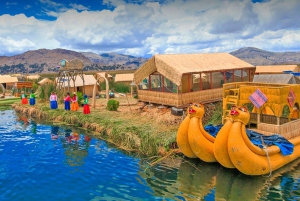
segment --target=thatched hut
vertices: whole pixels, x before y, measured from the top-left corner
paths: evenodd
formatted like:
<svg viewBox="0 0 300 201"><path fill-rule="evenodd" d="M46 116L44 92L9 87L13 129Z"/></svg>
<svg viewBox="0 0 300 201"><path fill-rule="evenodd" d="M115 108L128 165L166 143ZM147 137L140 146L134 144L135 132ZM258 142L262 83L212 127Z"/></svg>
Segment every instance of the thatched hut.
<svg viewBox="0 0 300 201"><path fill-rule="evenodd" d="M129 84L128 85L132 83L134 76L134 74L132 73L128 73L130 74L116 74L115 77L115 83L120 82L125 84Z"/></svg>
<svg viewBox="0 0 300 201"><path fill-rule="evenodd" d="M53 81L48 78L43 78L42 80L38 82L38 85L43 85L53 83Z"/></svg>
<svg viewBox="0 0 300 201"><path fill-rule="evenodd" d="M38 80L40 77L40 75L29 75L25 77L27 78L25 79L30 80Z"/></svg>
<svg viewBox="0 0 300 201"><path fill-rule="evenodd" d="M61 81L63 86L62 88L66 91L68 91L68 87L70 93L77 92L79 91L86 94L86 95L91 97L93 94L93 89L96 82L96 80L93 75L83 75L84 81L83 83L83 80L80 75L76 75L75 84L71 78L69 86L68 84L68 80L65 79ZM56 82L58 82L57 79Z"/></svg>
<svg viewBox="0 0 300 201"><path fill-rule="evenodd" d="M266 66L256 66L255 74L260 74L258 75L265 74L283 74L288 71L291 72L299 72L299 67L296 65L270 65Z"/></svg>
<svg viewBox="0 0 300 201"><path fill-rule="evenodd" d="M97 72L94 76L97 80L101 77L105 77L108 81L111 81L113 79L112 75L111 75L106 72Z"/></svg>
<svg viewBox="0 0 300 201"><path fill-rule="evenodd" d="M18 83L18 79L17 77L13 77L9 75L0 75L0 84L2 88L2 89L4 93L6 89L12 89L12 88L17 81Z"/></svg>
<svg viewBox="0 0 300 201"><path fill-rule="evenodd" d="M300 84L300 79L292 74L263 74L259 75L254 75L253 82L262 83L282 84Z"/></svg>
<svg viewBox="0 0 300 201"><path fill-rule="evenodd" d="M174 54L156 55L151 58L137 70L134 74L135 83L138 85L138 99L141 101L178 107L195 101L206 102L221 100L222 96L222 87L224 83L228 83L246 81L252 81L255 70L254 66L227 53L208 53L206 54Z"/></svg>

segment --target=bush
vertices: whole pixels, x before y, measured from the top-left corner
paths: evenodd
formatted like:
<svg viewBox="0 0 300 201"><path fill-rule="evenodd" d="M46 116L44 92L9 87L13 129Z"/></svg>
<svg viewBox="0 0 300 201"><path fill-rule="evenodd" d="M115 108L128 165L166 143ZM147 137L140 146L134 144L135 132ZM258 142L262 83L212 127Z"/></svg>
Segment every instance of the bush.
<svg viewBox="0 0 300 201"><path fill-rule="evenodd" d="M116 92L123 93L129 93L130 91L130 86L126 84L122 83L115 83L114 87L114 91Z"/></svg>
<svg viewBox="0 0 300 201"><path fill-rule="evenodd" d="M82 92L77 92L78 105L79 104L80 106L83 100L83 96Z"/></svg>
<svg viewBox="0 0 300 201"><path fill-rule="evenodd" d="M110 111L117 111L117 110L119 106L119 101L112 99L108 101L107 105L107 109Z"/></svg>

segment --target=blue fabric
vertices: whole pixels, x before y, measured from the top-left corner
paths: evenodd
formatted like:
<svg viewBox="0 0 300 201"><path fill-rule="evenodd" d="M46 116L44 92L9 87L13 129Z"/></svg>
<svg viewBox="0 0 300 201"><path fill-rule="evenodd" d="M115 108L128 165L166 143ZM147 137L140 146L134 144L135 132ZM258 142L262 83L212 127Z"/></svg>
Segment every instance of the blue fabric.
<svg viewBox="0 0 300 201"><path fill-rule="evenodd" d="M261 148L263 148L263 144L261 138L261 136L266 146L270 146L275 145L279 147L281 152L284 156L292 154L294 150L294 145L284 138L284 137L277 134L276 134L269 136L264 135L251 130L246 129L246 132L251 142L255 145ZM214 137L216 137L223 125L219 125L215 126L211 124L210 124L206 126L205 125L204 130Z"/></svg>
<svg viewBox="0 0 300 201"><path fill-rule="evenodd" d="M251 142L255 145L261 148L263 148L263 144L261 138L262 137L264 144L267 146L275 145L279 147L281 152L284 156L292 154L294 149L294 145L284 138L284 137L277 134L276 134L269 136L264 135L251 130L248 130L247 128L246 132Z"/></svg>
<svg viewBox="0 0 300 201"><path fill-rule="evenodd" d="M70 110L70 101L66 101L64 102L65 104L65 110Z"/></svg>
<svg viewBox="0 0 300 201"><path fill-rule="evenodd" d="M30 105L35 105L35 98L30 98Z"/></svg>
<svg viewBox="0 0 300 201"><path fill-rule="evenodd" d="M226 80L229 80L231 78L232 74L231 72L226 71L225 74Z"/></svg>
<svg viewBox="0 0 300 201"><path fill-rule="evenodd" d="M211 124L210 124L206 126L205 125L204 130L214 137L216 137L219 131L222 127L224 125L217 125L215 126Z"/></svg>
<svg viewBox="0 0 300 201"><path fill-rule="evenodd" d="M50 101L50 108L53 109L57 109L58 107L57 101Z"/></svg>

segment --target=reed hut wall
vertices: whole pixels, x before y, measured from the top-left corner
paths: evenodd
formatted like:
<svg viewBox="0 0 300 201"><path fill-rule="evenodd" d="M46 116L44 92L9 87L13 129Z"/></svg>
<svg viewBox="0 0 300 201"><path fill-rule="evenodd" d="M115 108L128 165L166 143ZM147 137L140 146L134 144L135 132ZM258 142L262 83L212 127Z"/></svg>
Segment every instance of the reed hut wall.
<svg viewBox="0 0 300 201"><path fill-rule="evenodd" d="M184 105L188 104L192 102L200 102L204 103L207 102L211 102L219 100L221 100L222 96L222 88L218 88L220 89L214 89L201 91L186 93L181 94L169 93L160 92L143 90L138 90L138 96L140 101L165 105L174 106L178 107Z"/></svg>
<svg viewBox="0 0 300 201"><path fill-rule="evenodd" d="M284 137L289 140L300 135L300 129L299 125L300 123L300 119L293 121L280 125L275 125L264 123L259 123L257 124L257 128L261 134L268 135L278 134Z"/></svg>
<svg viewBox="0 0 300 201"><path fill-rule="evenodd" d="M287 99L291 89L293 91L295 95L295 99L294 104L298 103L299 105L300 101L300 85L277 84L257 83L232 83L228 84L224 84L223 91L223 98L227 93L226 89L227 90L234 87L239 88L240 92L239 93L239 105L242 106L246 104L251 102L249 98L257 89L259 89L266 95L268 99L266 103L260 108L256 111L261 112L263 108L267 106L271 108L275 115L275 116L279 117L283 116L282 115L283 108L286 104L292 112L292 106L294 105L290 106Z"/></svg>
<svg viewBox="0 0 300 201"><path fill-rule="evenodd" d="M151 89L151 84L143 91L140 87L138 90L138 98L140 101L151 102L161 104L177 106L183 105L192 102L207 102L215 100L221 100L222 96L222 88L218 88L225 82L225 77L227 78L224 72L228 72L231 77L228 81L233 82L235 77L238 80L242 80L244 75L248 81L251 81L255 70L254 66L227 53L212 53L210 54L177 54L155 55L139 68L134 74L134 80L137 85L142 84L144 79L148 79L151 83L151 79L150 75L159 74L176 85L179 90L178 94L174 94L167 92L157 92L156 89ZM201 85L192 82L192 78L193 74L199 74L199 78L202 77L202 74L206 76L206 83L203 79ZM217 75L222 79L212 80L212 76L216 79ZM235 74L234 71L239 72L239 75ZM164 98L161 94L166 94Z"/></svg>

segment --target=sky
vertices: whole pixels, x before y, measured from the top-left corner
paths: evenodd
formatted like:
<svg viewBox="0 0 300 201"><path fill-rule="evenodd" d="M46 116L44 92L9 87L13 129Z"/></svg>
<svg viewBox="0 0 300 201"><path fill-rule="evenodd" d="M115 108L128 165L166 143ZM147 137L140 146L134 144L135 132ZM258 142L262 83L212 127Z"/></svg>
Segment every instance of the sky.
<svg viewBox="0 0 300 201"><path fill-rule="evenodd" d="M230 52L245 47L254 47L269 51L278 52L291 51L300 52L300 0L145 0L25 0L0 0L0 56L10 56L23 53L30 50L60 48L82 52L104 53L113 52L141 57L150 57L155 54L203 53L218 52Z"/></svg>

